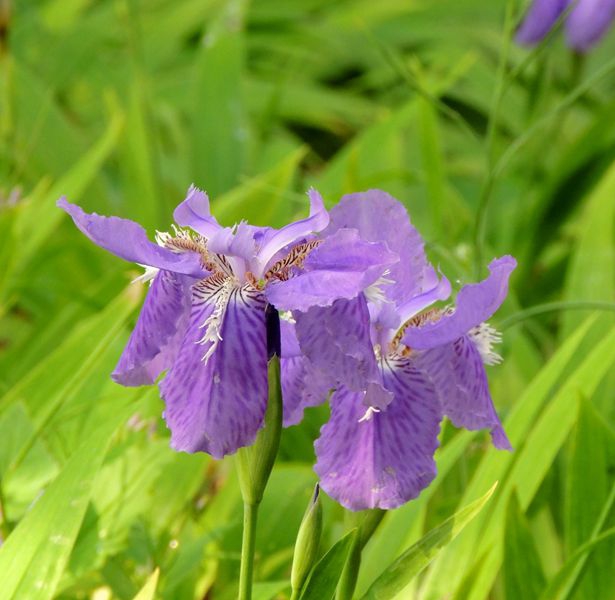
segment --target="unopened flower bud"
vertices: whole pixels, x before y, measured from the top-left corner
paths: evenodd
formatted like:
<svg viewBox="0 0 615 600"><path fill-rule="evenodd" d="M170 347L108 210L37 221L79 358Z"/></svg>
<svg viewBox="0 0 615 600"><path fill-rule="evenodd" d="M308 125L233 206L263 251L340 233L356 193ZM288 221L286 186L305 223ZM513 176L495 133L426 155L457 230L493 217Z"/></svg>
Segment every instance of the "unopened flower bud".
<svg viewBox="0 0 615 600"><path fill-rule="evenodd" d="M296 540L291 575L291 584L294 595L299 593L302 587L318 557L318 551L322 529L322 508L319 493L319 486L317 484L310 502L302 520Z"/></svg>

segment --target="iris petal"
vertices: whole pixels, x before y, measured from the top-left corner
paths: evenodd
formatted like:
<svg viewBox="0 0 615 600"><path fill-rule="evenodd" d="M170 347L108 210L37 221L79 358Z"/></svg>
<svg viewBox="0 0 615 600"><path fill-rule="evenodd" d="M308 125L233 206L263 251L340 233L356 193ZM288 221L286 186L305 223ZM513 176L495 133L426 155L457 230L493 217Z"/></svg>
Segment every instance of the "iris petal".
<svg viewBox="0 0 615 600"><path fill-rule="evenodd" d="M221 227L210 213L209 199L206 193L191 185L188 191L186 199L177 206L173 216L176 223L183 227L189 227L193 230L202 235L207 239L213 236Z"/></svg>
<svg viewBox="0 0 615 600"><path fill-rule="evenodd" d="M469 336L464 336L451 343L422 353L415 358L416 366L426 370L434 383L442 402L444 414L449 417L455 426L471 430L490 429L493 442L498 449L512 450L511 445L503 429L497 414L490 394L484 365L479 351Z"/></svg>
<svg viewBox="0 0 615 600"><path fill-rule="evenodd" d="M369 191L345 195L330 212L331 223L324 234L331 234L342 228L357 229L362 240L373 242L384 242L388 248L399 256L399 261L391 266L387 278L392 281L391 285L383 286L383 290L388 299L399 304L433 286L424 281L426 275L432 271L425 254L423 240L418 232L411 224L405 207L388 193L380 190Z"/></svg>
<svg viewBox="0 0 615 600"><path fill-rule="evenodd" d="M204 451L217 458L233 453L240 447L252 444L262 425L268 397L267 366L267 350L265 312L266 303L263 296L250 289L234 287L229 290L222 285L195 288L191 318L176 361L160 385L161 394L166 403L165 418L172 433L171 446L177 450L189 452ZM219 342L204 339L204 324L218 310L220 314Z"/></svg>
<svg viewBox="0 0 615 600"><path fill-rule="evenodd" d="M297 241L307 237L312 233L319 232L326 228L329 222L329 216L324 206L323 200L321 196L316 190L310 189L308 193L310 201L310 212L308 218L294 222L276 231L269 234L259 250L259 254L258 261L260 266L260 270L264 272L266 266L281 249Z"/></svg>
<svg viewBox="0 0 615 600"><path fill-rule="evenodd" d="M439 281L436 275L435 280L430 284L433 286L422 293L412 297L398 307L398 312L401 317L401 321L405 322L437 301L445 300L450 296L451 290L451 286L449 280L443 276Z"/></svg>
<svg viewBox="0 0 615 600"><path fill-rule="evenodd" d="M308 407L316 406L323 403L327 398L330 386L327 378L317 371L311 363L301 352L293 325L290 321L280 320L281 340L281 379L283 395L283 426L287 427L298 423L302 420L304 409Z"/></svg>
<svg viewBox="0 0 615 600"><path fill-rule="evenodd" d="M283 397L283 426L287 427L298 424L303 418L303 413L306 408L320 405L327 400L329 386L324 379L304 356L281 358L281 374Z"/></svg>
<svg viewBox="0 0 615 600"><path fill-rule="evenodd" d="M338 298L352 299L381 277L384 271L398 260L397 255L389 251L384 244L367 242L361 239L356 230L342 229L328 237L307 256L300 272L286 281L272 281L267 287L265 292L270 302L280 310L293 310L306 311L312 306L329 306Z"/></svg>
<svg viewBox="0 0 615 600"><path fill-rule="evenodd" d="M535 0L524 19L516 34L516 41L521 44L533 45L537 43L545 37L568 6L570 0Z"/></svg>
<svg viewBox="0 0 615 600"><path fill-rule="evenodd" d="M113 380L125 386L136 386L153 384L162 371L170 368L177 354L190 313L191 297L191 286L196 280L192 278L167 271L160 271L155 277L149 290L135 327L112 375Z"/></svg>
<svg viewBox="0 0 615 600"><path fill-rule="evenodd" d="M437 395L429 380L405 362L383 370L383 384L395 397L386 409L373 415L369 420L360 421L365 412L361 394L344 388L337 390L331 398L332 411L330 421L321 429L321 435L315 445L318 460L315 467L322 488L344 506L352 510L359 510L375 508L392 509L417 496L436 476L436 467L433 455L438 445L438 437L441 414Z"/></svg>
<svg viewBox="0 0 615 600"><path fill-rule="evenodd" d="M331 387L343 385L352 390L358 391L366 389L368 382L378 380L378 369L370 336L370 317L365 297L361 293L357 298L350 300L337 300L328 308L313 307L304 313L295 312L297 337L302 352L329 380Z"/></svg>
<svg viewBox="0 0 615 600"><path fill-rule="evenodd" d="M566 34L567 40L570 46L578 50L585 51L589 50L595 43L597 43L610 27L615 17L615 0L578 0L569 15L566 21Z"/></svg>
<svg viewBox="0 0 615 600"><path fill-rule="evenodd" d="M445 314L438 321L426 324L420 327L409 327L406 331L402 342L413 349L427 349L452 342L466 334L470 329L487 320L495 313L506 297L508 289L508 280L511 273L516 268L516 260L510 256L505 256L492 261L489 265L490 275L480 283L467 285L462 288L457 296L455 310L450 314Z"/></svg>
<svg viewBox="0 0 615 600"><path fill-rule="evenodd" d="M132 221L115 217L109 217L101 216L95 213L87 214L77 205L69 203L65 198L61 198L56 204L71 216L76 226L91 240L99 246L128 261L178 273L200 277L206 274L201 265L200 256L195 252L176 253L167 248L160 246L148 240L145 230L138 224Z"/></svg>

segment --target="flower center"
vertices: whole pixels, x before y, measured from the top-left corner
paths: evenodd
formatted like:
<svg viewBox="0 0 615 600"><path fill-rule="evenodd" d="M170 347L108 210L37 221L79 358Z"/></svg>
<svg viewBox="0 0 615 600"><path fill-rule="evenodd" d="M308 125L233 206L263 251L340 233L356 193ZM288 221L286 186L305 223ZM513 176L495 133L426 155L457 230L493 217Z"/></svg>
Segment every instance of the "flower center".
<svg viewBox="0 0 615 600"><path fill-rule="evenodd" d="M169 249L177 253L190 252L194 252L200 255L203 267L213 274L221 273L227 276L233 276L233 270L229 260L223 255L210 252L207 246L207 240L201 235L172 225L174 236L167 232L156 232L156 240L159 245Z"/></svg>
<svg viewBox="0 0 615 600"><path fill-rule="evenodd" d="M437 308L433 308L426 310L419 314L412 317L401 326L392 340L389 345L389 355L409 356L413 350L400 342L401 341L408 327L420 327L428 323L432 323L437 322L444 314L449 314L454 310L451 306L443 309Z"/></svg>
<svg viewBox="0 0 615 600"><path fill-rule="evenodd" d="M274 263L272 267L268 269L264 276L265 281L275 280L275 279L284 281L289 279L292 275L293 268L301 268L309 253L321 244L322 240L318 239L298 244L291 249L286 256Z"/></svg>

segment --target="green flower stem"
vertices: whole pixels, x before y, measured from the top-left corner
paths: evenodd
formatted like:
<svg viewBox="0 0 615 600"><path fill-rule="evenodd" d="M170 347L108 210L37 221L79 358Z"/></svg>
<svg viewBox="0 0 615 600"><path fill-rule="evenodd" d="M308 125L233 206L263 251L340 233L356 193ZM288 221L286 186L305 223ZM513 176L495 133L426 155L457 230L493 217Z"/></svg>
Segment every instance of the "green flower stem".
<svg viewBox="0 0 615 600"><path fill-rule="evenodd" d="M350 529L358 526L358 534L355 538L339 582L336 594L336 600L352 600L358 579L359 572L361 564L361 557L363 549L373 534L385 515L387 511L377 509L373 509L356 513L347 512Z"/></svg>
<svg viewBox="0 0 615 600"><path fill-rule="evenodd" d="M274 356L269 362L268 369L269 395L264 425L252 446L239 449L236 455L236 465L244 507L244 515L239 590L239 600L250 600L251 596L254 566L255 540L258 509L278 452L282 423L282 399L280 377L280 364L278 356Z"/></svg>
<svg viewBox="0 0 615 600"><path fill-rule="evenodd" d="M290 600L297 600L299 599L300 591L301 590L294 589L291 593Z"/></svg>
<svg viewBox="0 0 615 600"><path fill-rule="evenodd" d="M252 504L244 502L243 527L243 531L239 585L239 592L238 596L239 600L251 600L254 562L256 530L259 504Z"/></svg>

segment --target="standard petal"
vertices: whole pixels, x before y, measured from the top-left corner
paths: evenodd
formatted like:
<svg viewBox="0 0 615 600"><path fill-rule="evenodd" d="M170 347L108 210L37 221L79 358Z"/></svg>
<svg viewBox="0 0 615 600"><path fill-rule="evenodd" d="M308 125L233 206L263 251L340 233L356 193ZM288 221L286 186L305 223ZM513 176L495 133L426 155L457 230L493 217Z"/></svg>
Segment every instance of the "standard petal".
<svg viewBox="0 0 615 600"><path fill-rule="evenodd" d="M424 279L430 268L424 250L424 243L419 233L411 224L405 207L388 193L380 190L369 191L346 195L339 202L330 212L331 223L324 234L330 234L342 228L356 228L363 240L373 242L385 242L388 248L399 256L399 261L390 267L390 272L387 276L393 283L382 288L387 298L398 304L424 291L425 285Z"/></svg>
<svg viewBox="0 0 615 600"><path fill-rule="evenodd" d="M449 343L463 336L472 328L485 321L491 317L503 302L507 294L509 276L516 266L516 260L510 256L505 256L492 261L489 265L490 275L480 283L463 286L457 296L455 310L450 314L444 314L438 321L429 323L419 327L408 327L403 338L403 343L414 349L426 349Z"/></svg>
<svg viewBox="0 0 615 600"><path fill-rule="evenodd" d="M411 297L399 304L397 310L403 324L434 303L449 298L451 291L451 285L447 278L442 276L439 280L434 270L434 277L430 277L429 287L423 292Z"/></svg>
<svg viewBox="0 0 615 600"><path fill-rule="evenodd" d="M132 221L115 217L106 217L91 213L86 213L77 205L69 203L64 197L57 201L57 206L61 208L71 216L76 226L91 240L99 246L128 261L196 277L203 277L206 273L201 265L200 255L192 252L177 253L149 241L145 231L140 225Z"/></svg>
<svg viewBox="0 0 615 600"><path fill-rule="evenodd" d="M587 51L600 40L610 27L615 16L615 0L579 0L575 5L572 10L566 21L566 35L568 43L571 47L581 51Z"/></svg>
<svg viewBox="0 0 615 600"><path fill-rule="evenodd" d="M383 243L373 243L362 240L356 230L342 229L327 238L306 257L302 270L297 269L296 275L285 281L276 280L269 282L265 292L270 302L280 310L293 310L306 311L313 306L329 306L338 298L352 299L369 286L377 281L388 268L398 260L397 254L390 252Z"/></svg>
<svg viewBox="0 0 615 600"><path fill-rule="evenodd" d="M237 257L242 259L248 263L254 259L257 249L254 237L256 228L244 222L240 222L235 228L220 228L208 241L208 248L211 252L231 257Z"/></svg>
<svg viewBox="0 0 615 600"><path fill-rule="evenodd" d="M463 336L452 343L417 354L412 359L416 367L425 371L434 383L440 397L444 412L457 427L463 427L470 430L489 429L495 446L500 449L512 450L511 445L502 427L490 394L484 365L479 351L470 336Z"/></svg>
<svg viewBox="0 0 615 600"><path fill-rule="evenodd" d="M259 270L263 272L268 264L281 249L299 240L307 237L312 233L319 232L326 228L329 222L329 215L324 207L323 199L319 193L312 188L308 193L310 201L310 212L308 218L294 222L274 232L271 232L260 248L258 255Z"/></svg>
<svg viewBox="0 0 615 600"><path fill-rule="evenodd" d="M535 0L524 19L516 34L516 41L521 44L531 45L537 43L544 38L554 25L565 10L571 0Z"/></svg>
<svg viewBox="0 0 615 600"><path fill-rule="evenodd" d="M162 371L170 368L177 354L190 315L191 299L191 286L196 280L190 277L167 271L160 271L155 277L149 290L134 329L112 375L113 380L125 386L136 386L153 384Z"/></svg>
<svg viewBox="0 0 615 600"><path fill-rule="evenodd" d="M165 418L172 433L171 445L174 449L189 452L204 451L217 458L233 453L240 447L252 444L262 424L268 397L265 299L256 292L233 286L228 280L220 285L199 284L195 287L192 314L178 355L171 369L159 386L166 405ZM200 343L206 339L211 340L207 333L213 320L219 325L215 332L222 339Z"/></svg>
<svg viewBox="0 0 615 600"><path fill-rule="evenodd" d="M340 385L356 391L365 390L369 382L379 379L377 364L370 336L370 317L365 297L361 294L352 300L339 299L327 308L313 307L304 313L295 312L297 338L302 352L328 379L331 388Z"/></svg>
<svg viewBox="0 0 615 600"><path fill-rule="evenodd" d="M209 199L206 193L192 185L189 189L185 200L176 207L173 217L176 223L183 227L189 227L196 232L202 235L207 239L213 236L221 227L210 213Z"/></svg>
<svg viewBox="0 0 615 600"><path fill-rule="evenodd" d="M384 385L393 393L394 399L386 409L364 420L365 408L360 394L343 388L335 392L331 399L332 412L329 422L322 428L320 437L315 444L317 459L315 467L322 488L345 507L355 511L374 508L391 509L399 506L418 495L436 476L436 467L433 455L437 447L441 411L436 393L428 379L406 362L389 368L385 367L383 374Z"/></svg>

